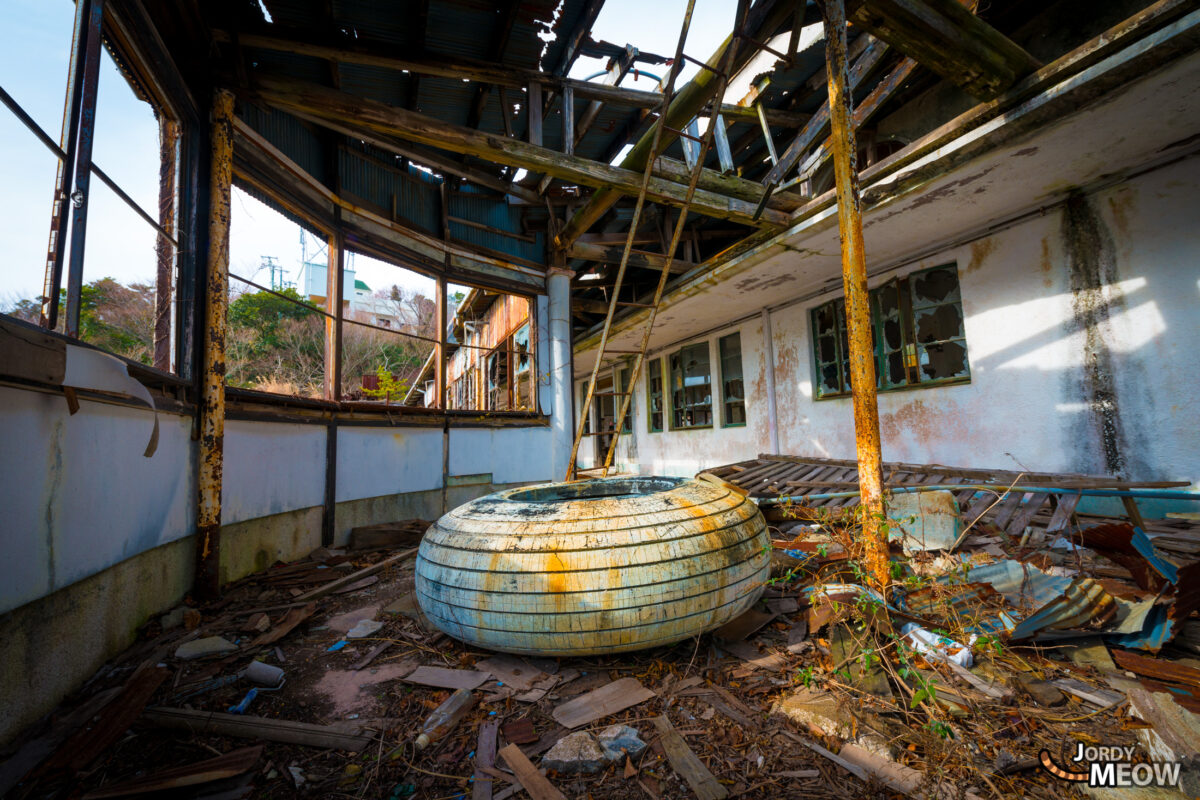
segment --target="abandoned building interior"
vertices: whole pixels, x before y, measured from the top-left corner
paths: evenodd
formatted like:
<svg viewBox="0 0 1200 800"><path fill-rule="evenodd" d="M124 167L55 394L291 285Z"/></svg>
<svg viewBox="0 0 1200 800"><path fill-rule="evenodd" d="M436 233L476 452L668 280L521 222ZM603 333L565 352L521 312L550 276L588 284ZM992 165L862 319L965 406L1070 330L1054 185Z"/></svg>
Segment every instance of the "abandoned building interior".
<svg viewBox="0 0 1200 800"><path fill-rule="evenodd" d="M1178 768L1153 797L1200 797L1200 268L1200 3L1195 0L747 0L671 2L670 48L639 49L637 5L616 0L53 0L64 5L62 118L35 114L15 75L0 74L6 126L55 176L17 199L50 226L15 230L46 258L5 264L44 288L0 317L0 794L16 797L663 797L1128 797L1067 765L1074 747L1129 746L1130 761ZM319 245L304 256L300 291L231 263L230 240L250 202ZM98 98L121 91L154 123L158 149L126 154L154 173L155 194L134 190L98 142ZM125 287L97 271L97 250L136 257L96 219L100 202L129 214L153 275ZM580 536L535 570L528 540L554 509L629 509L562 521ZM354 270L359 263L426 281L428 294L376 291ZM672 596L674 577L643 578L640 548L707 587ZM551 586L549 612L520 595L519 574ZM620 13L630 42L597 37L597 19ZM578 599L602 584L631 604L593 607ZM117 295L142 303L134 323L110 310ZM696 29L721 30L713 51L695 52ZM502 500L525 516L509 531L495 515ZM705 533L671 539L687 523Z"/></svg>

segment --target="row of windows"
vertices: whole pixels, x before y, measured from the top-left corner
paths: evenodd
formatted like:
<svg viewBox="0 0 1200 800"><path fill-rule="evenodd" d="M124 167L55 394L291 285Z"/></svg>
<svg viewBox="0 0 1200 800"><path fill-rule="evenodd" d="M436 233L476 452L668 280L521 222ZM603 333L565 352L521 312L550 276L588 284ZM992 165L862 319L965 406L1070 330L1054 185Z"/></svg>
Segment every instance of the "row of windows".
<svg viewBox="0 0 1200 800"><path fill-rule="evenodd" d="M667 357L667 382L664 386L663 359L655 357L648 363L647 384L650 432L664 431L664 418L668 411L665 403L669 401L670 430L713 427L715 421L713 375L708 341L685 346ZM745 426L746 418L740 334L734 333L718 339L717 346L720 419L722 427Z"/></svg>
<svg viewBox="0 0 1200 800"><path fill-rule="evenodd" d="M955 264L947 264L894 279L870 292L871 331L876 360L877 388L881 391L968 381L970 377L958 275ZM647 366L647 391L649 432L713 427L719 414L721 427L745 426L746 416L740 334L734 333L717 339L718 402L714 404L713 374L709 341L686 345L664 357L649 359ZM810 310L817 399L849 395L850 391L849 357L844 298L838 298ZM614 397L599 397L602 418L611 426L615 413L604 413L605 403L612 406ZM625 370L615 371L616 394L625 390ZM631 431L628 416L622 432Z"/></svg>

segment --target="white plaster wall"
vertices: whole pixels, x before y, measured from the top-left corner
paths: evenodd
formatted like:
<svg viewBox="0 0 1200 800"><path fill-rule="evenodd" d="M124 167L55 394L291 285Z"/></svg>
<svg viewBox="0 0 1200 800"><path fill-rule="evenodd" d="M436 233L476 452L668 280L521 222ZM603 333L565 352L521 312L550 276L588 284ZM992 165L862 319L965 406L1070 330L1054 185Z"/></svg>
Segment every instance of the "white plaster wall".
<svg viewBox="0 0 1200 800"><path fill-rule="evenodd" d="M704 336L680 342L664 350L647 353L650 358L662 357L664 379L669 382L667 356L682 346L700 341L709 342L714 394L713 399L716 421L713 427L654 433L649 432L645 371L638 379L635 398L634 433L636 437L637 469L643 474L689 476L706 467L754 457L770 450L766 411L764 362L762 358L762 327L760 318L756 318L716 330ZM719 356L717 340L734 332L740 333L747 416L747 425L735 427L721 427Z"/></svg>
<svg viewBox="0 0 1200 800"><path fill-rule="evenodd" d="M440 428L342 427L338 430L337 459L337 502L342 502L401 493L424 491L441 488L443 434Z"/></svg>
<svg viewBox="0 0 1200 800"><path fill-rule="evenodd" d="M0 613L16 608L144 551L191 534L195 517L194 445L190 439L190 419L170 414L159 414L160 433L157 451L150 459L143 456L153 420L149 411L81 400L79 412L71 417L61 396L12 388L0 388L0 551Z"/></svg>
<svg viewBox="0 0 1200 800"><path fill-rule="evenodd" d="M221 523L226 524L322 505L324 501L326 446L326 430L324 426L250 421L228 420L225 428Z"/></svg>
<svg viewBox="0 0 1200 800"><path fill-rule="evenodd" d="M988 237L937 254L871 280L872 287L904 273L953 261L958 265L972 378L969 384L880 393L879 410L884 459L949 465L1105 473L1104 450L1096 414L1085 390L1085 334L1076 327L1061 206ZM1115 247L1117 281L1100 293L1109 317L1095 332L1112 366L1126 475L1134 480L1200 480L1200 436L1195 427L1200 394L1200 248L1194 227L1200 216L1200 158L1191 158L1088 196ZM786 454L854 458L855 450L851 399L814 400L808 310L841 293L831 293L772 312L781 447ZM642 473L691 474L703 468L749 458L767 450L759 322L755 319L741 323L749 424L746 429L647 433L644 411L636 426Z"/></svg>
<svg viewBox="0 0 1200 800"><path fill-rule="evenodd" d="M518 428L451 428L449 438L449 475L455 476L491 473L495 484L550 481L562 477L552 475L551 452L551 429L547 427L522 427Z"/></svg>

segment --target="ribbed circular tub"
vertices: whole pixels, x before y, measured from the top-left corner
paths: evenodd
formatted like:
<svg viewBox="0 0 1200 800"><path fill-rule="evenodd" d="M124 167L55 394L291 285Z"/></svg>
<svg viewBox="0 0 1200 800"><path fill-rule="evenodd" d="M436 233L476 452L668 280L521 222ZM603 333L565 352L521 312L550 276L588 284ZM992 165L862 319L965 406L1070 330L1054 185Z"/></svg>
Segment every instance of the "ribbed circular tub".
<svg viewBox="0 0 1200 800"><path fill-rule="evenodd" d="M629 476L507 490L477 499L448 512L429 529L421 542L416 569L416 593L421 610L434 625L453 638L488 649L519 654L564 656L612 653L670 644L712 630L747 610L760 595L770 567L770 546L765 520L755 504L723 481Z"/></svg>

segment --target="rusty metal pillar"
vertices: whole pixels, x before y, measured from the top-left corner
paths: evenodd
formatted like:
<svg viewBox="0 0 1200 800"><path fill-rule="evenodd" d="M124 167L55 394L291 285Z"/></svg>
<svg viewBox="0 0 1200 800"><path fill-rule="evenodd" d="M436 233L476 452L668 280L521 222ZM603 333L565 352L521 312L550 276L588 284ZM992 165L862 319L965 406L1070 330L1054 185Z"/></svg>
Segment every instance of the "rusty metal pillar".
<svg viewBox="0 0 1200 800"><path fill-rule="evenodd" d="M327 240L327 274L326 303L325 334L324 354L325 380L324 395L326 400L341 401L341 350L343 330L345 257L344 252L344 241L340 232L329 236Z"/></svg>
<svg viewBox="0 0 1200 800"><path fill-rule="evenodd" d="M164 371L170 371L172 364L172 303L174 283L175 246L167 236L176 236L176 190L177 150L179 127L175 121L160 113L159 123L160 133L159 223L166 235L162 232L158 233L156 245L157 267L155 306L154 351L154 367Z"/></svg>
<svg viewBox="0 0 1200 800"><path fill-rule="evenodd" d="M234 95L224 89L214 92L211 135L210 207L206 285L203 366L199 412L200 424L195 592L199 597L214 597L219 594L220 582L219 544L223 466L223 440L225 417L224 382L226 370L225 352L228 299L228 274L231 179L232 175Z"/></svg>
<svg viewBox="0 0 1200 800"><path fill-rule="evenodd" d="M862 537L864 568L879 591L886 587L889 575L887 542L880 524L883 511L881 450L877 402L875 360L871 329L854 134L849 84L845 10L843 0L827 0L823 2L831 131L849 346L850 376L853 400L862 519Z"/></svg>
<svg viewBox="0 0 1200 800"><path fill-rule="evenodd" d="M447 344L449 311L447 291L448 289L446 277L442 276L437 278L435 323L437 327L437 343L435 347L435 390L436 396L435 407L443 410L447 408Z"/></svg>

